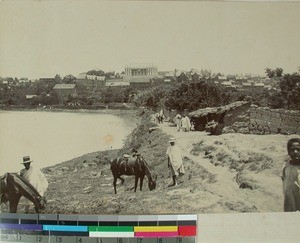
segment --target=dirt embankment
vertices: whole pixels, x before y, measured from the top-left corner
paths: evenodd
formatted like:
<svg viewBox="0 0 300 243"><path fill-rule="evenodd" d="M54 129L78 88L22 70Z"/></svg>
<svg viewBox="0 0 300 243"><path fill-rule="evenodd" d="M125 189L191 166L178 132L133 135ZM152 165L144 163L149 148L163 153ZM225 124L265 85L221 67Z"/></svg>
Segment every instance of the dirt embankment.
<svg viewBox="0 0 300 243"><path fill-rule="evenodd" d="M204 132L177 132L175 127L168 123L156 125L149 122L148 114L144 114L141 123L128 138L123 149L91 153L55 166L43 169L49 181L49 187L46 193L48 205L45 213L76 214L140 214L187 213L218 213L241 212L277 212L283 210L282 184L280 176L283 162L287 159L286 154L286 141L295 135L262 135L231 133L218 136L210 136ZM113 179L110 169L109 160L122 155L124 153L130 153L133 147L137 148L149 164L153 174L157 176L157 188L153 191L149 191L146 178L144 182L143 191L134 192L129 190L134 184L134 177L126 177L123 185L117 184L117 190L118 194L114 194L112 183ZM167 186L171 181L165 154L170 136L175 137L184 154L184 162L186 174L179 179L179 186L168 188ZM156 126L154 130L148 128Z"/></svg>

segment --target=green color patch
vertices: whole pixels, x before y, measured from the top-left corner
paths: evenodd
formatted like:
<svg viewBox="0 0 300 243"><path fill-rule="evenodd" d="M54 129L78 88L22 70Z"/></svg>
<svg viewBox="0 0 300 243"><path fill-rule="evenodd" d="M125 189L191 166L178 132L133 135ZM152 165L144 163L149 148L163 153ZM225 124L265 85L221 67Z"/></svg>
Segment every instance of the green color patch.
<svg viewBox="0 0 300 243"><path fill-rule="evenodd" d="M134 227L132 226L89 226L88 229L90 233L90 231L107 232L134 232Z"/></svg>

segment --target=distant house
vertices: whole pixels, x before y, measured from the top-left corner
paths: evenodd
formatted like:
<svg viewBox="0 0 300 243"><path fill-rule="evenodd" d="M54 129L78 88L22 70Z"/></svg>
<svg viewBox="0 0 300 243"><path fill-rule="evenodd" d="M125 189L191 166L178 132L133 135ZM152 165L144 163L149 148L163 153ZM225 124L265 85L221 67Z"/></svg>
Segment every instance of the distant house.
<svg viewBox="0 0 300 243"><path fill-rule="evenodd" d="M260 82L258 83L254 83L252 88L257 89L255 90L260 90L264 88L265 87L264 83Z"/></svg>
<svg viewBox="0 0 300 243"><path fill-rule="evenodd" d="M53 90L58 96L61 100L65 100L66 99L70 96L74 98L75 98L78 96L78 92L77 89L76 84L56 84L53 89Z"/></svg>
<svg viewBox="0 0 300 243"><path fill-rule="evenodd" d="M96 76L95 85L98 89L99 88L102 87L106 85L106 77L104 76Z"/></svg>
<svg viewBox="0 0 300 243"><path fill-rule="evenodd" d="M194 82L199 82L200 80L200 75L198 73L194 72L195 73L191 73L191 81Z"/></svg>
<svg viewBox="0 0 300 243"><path fill-rule="evenodd" d="M50 84L53 83L55 83L55 78L40 78L39 81Z"/></svg>
<svg viewBox="0 0 300 243"><path fill-rule="evenodd" d="M252 89L253 86L251 82L247 81L248 82L243 82L242 85L242 89Z"/></svg>
<svg viewBox="0 0 300 243"><path fill-rule="evenodd" d="M141 80L132 81L130 82L130 86L138 88L145 88L151 86L152 83L148 80L147 79L143 80L139 79Z"/></svg>
<svg viewBox="0 0 300 243"><path fill-rule="evenodd" d="M128 86L131 84L128 82L124 82L123 79L117 79L113 80L107 80L106 82L106 86L109 87L114 87L119 86L117 87L124 86Z"/></svg>
<svg viewBox="0 0 300 243"><path fill-rule="evenodd" d="M164 78L164 80L163 81L167 83L170 82L172 82L172 79L170 78Z"/></svg>
<svg viewBox="0 0 300 243"><path fill-rule="evenodd" d="M95 75L86 75L86 79L91 80L96 80L97 78L97 76Z"/></svg>
<svg viewBox="0 0 300 243"><path fill-rule="evenodd" d="M76 78L77 80L82 79L86 79L87 78L87 74L85 73L80 73Z"/></svg>
<svg viewBox="0 0 300 243"><path fill-rule="evenodd" d="M173 73L170 71L158 71L158 75L159 75L163 77L167 76L171 73ZM173 76L174 74L174 73L171 75Z"/></svg>
<svg viewBox="0 0 300 243"><path fill-rule="evenodd" d="M19 81L20 83L24 83L29 82L29 79L27 78L20 78Z"/></svg>
<svg viewBox="0 0 300 243"><path fill-rule="evenodd" d="M222 81L220 82L227 81L227 77L223 75L218 75L220 76L217 76L218 81L220 81L218 82Z"/></svg>
<svg viewBox="0 0 300 243"><path fill-rule="evenodd" d="M171 82L175 81L175 79L174 72L169 72L171 71L167 72L167 70L164 74L163 79L164 82Z"/></svg>
<svg viewBox="0 0 300 243"><path fill-rule="evenodd" d="M176 74L177 78L177 81L180 82L184 82L189 81L189 77L187 76L185 72L181 72L180 74Z"/></svg>
<svg viewBox="0 0 300 243"><path fill-rule="evenodd" d="M211 72L205 69L204 71L202 68L201 73L201 75L203 79L206 79L211 78Z"/></svg>
<svg viewBox="0 0 300 243"><path fill-rule="evenodd" d="M241 75L236 75L236 78L235 76L236 81L244 81L248 79L244 77L244 75L239 74Z"/></svg>
<svg viewBox="0 0 300 243"><path fill-rule="evenodd" d="M222 85L227 89L232 89L233 90L237 88L235 86L233 80L228 80L230 81L224 81L220 84Z"/></svg>
<svg viewBox="0 0 300 243"><path fill-rule="evenodd" d="M37 97L37 95L26 95L26 97L25 95L26 99L31 99L35 97Z"/></svg>
<svg viewBox="0 0 300 243"><path fill-rule="evenodd" d="M105 86L106 78L105 76L89 75L86 74L86 73L82 73L77 76L77 83L84 87L85 90L89 92L93 92L96 89L100 89Z"/></svg>

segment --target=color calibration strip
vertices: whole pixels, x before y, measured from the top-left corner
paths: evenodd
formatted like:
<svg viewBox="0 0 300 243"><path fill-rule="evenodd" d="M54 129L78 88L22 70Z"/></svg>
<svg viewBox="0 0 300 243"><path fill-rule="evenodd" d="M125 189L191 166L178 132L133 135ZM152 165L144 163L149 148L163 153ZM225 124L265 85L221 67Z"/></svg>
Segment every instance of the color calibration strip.
<svg viewBox="0 0 300 243"><path fill-rule="evenodd" d="M78 241L78 237L105 239L113 238L124 239L117 243L130 242L125 239L136 238L143 240L138 242L196 242L194 241L182 241L182 239L195 238L197 231L197 215L119 215L65 215L25 214L0 214L1 242L9 242L12 235L17 235L16 242L21 242L19 238L23 238L28 235L34 236L35 242L45 242L42 240L44 236L55 236L70 237L76 237L76 242L88 242L86 241ZM60 238L53 242L70 242ZM172 238L176 241L165 241ZM102 242L116 242L114 241L101 241ZM158 241L148 241L152 239Z"/></svg>

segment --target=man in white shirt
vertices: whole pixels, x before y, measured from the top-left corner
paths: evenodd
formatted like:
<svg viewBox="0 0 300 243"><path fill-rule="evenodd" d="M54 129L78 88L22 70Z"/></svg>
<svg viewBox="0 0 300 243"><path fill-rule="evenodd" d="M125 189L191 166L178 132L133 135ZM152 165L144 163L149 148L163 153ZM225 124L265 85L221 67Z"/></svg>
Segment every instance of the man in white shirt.
<svg viewBox="0 0 300 243"><path fill-rule="evenodd" d="M183 175L185 172L183 164L182 155L181 149L175 144L175 138L171 138L169 142L170 142L170 146L167 149L166 153L168 157L168 167L170 168L172 175L173 183L167 186L169 186L169 187L177 185L177 184L176 180L177 176Z"/></svg>
<svg viewBox="0 0 300 243"><path fill-rule="evenodd" d="M41 196L43 196L48 186L48 182L46 178L42 172L38 169L30 165L34 161L31 161L29 156L24 156L23 158L23 162L20 164L23 164L25 168L23 168L20 172L20 176L29 182L38 192ZM28 212L30 207L31 203L30 201L26 199L25 210L26 214Z"/></svg>

